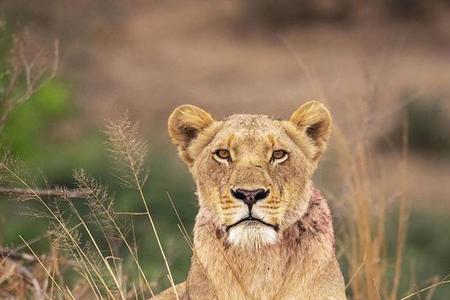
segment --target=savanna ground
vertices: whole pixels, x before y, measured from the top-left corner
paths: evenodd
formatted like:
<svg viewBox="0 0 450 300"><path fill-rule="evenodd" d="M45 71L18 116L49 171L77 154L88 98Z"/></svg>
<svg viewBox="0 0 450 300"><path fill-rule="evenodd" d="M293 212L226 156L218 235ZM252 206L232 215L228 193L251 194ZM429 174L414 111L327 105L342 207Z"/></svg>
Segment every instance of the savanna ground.
<svg viewBox="0 0 450 300"><path fill-rule="evenodd" d="M42 188L60 186L75 187L72 170L81 168L114 191L116 212L143 212L144 206L135 190L119 184L103 131L105 118L117 119L127 110L131 119L138 121L150 148L146 161L150 177L143 188L176 283L184 279L189 266L190 248L177 227L179 222L168 199L169 192L189 232L192 227L196 210L194 187L186 168L177 157L166 133L165 122L171 110L179 104L190 103L203 107L219 118L235 113L263 113L287 118L306 99L323 99L334 115L336 128L330 148L316 176L316 185L327 195L335 215L335 227L338 234L338 254L345 269L350 294L356 299L377 299L379 290L381 299L398 299L441 280L450 273L450 83L450 10L447 1L386 1L382 4L370 1L365 6L351 1L320 1L311 6L302 1L219 1L212 3L201 1L135 2L131 4L105 1L46 1L37 2L21 1L2 1L0 10L5 20L2 33L2 57L8 54L11 34L24 31L32 53L35 48L51 48L55 39L59 39L59 70L57 76L10 114L2 134L1 149L23 162L29 174L24 177ZM28 241L38 254L45 256L49 251L48 218L41 213L42 203L35 201L18 202L3 196L0 201L0 244L30 254L23 240ZM149 283L156 291L168 286L167 272L151 227L145 215L119 215L129 237L135 233L140 263ZM403 233L398 231L399 211L403 211L400 224L408 225L402 260L398 297L391 297ZM414 295L416 299L449 299L450 287L443 285L431 292ZM89 213L82 200L73 200L80 214L87 217ZM0 298L9 293L0 274ZM130 282L140 276L130 271L126 276ZM122 246L118 253L129 258ZM405 151L405 127L409 133ZM354 232L350 229L361 227L368 229ZM358 294L364 287L372 292Z"/></svg>

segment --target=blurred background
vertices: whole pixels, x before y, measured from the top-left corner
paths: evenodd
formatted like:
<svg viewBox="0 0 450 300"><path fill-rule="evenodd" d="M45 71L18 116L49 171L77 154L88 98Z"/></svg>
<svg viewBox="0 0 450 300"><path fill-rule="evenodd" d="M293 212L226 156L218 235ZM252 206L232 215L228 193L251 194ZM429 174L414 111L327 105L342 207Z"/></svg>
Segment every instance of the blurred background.
<svg viewBox="0 0 450 300"><path fill-rule="evenodd" d="M1 30L0 60L9 52L15 34L22 33L30 44L50 49L55 39L59 40L59 66L57 76L35 93L30 100L12 111L2 132L0 148L22 161L37 177L42 186L74 186L72 175L74 169L82 168L115 191L116 204L119 211L142 211L142 204L133 192L117 184L106 150L103 130L105 119L118 117L128 110L131 119L138 122L149 146L148 164L150 175L145 191L177 282L185 279L192 253L177 228L177 219L166 196L170 194L186 226L191 230L197 209L194 185L186 166L180 161L167 135L166 122L169 114L177 105L188 103L200 106L219 119L234 113L261 113L286 118L305 101L311 99L322 100L330 109L335 120L337 134L345 137L350 146L363 140L379 163L373 167L383 175L373 185L391 196L394 208L399 172L398 164L405 116L408 121L409 153L407 176L408 198L411 206L400 296L433 278L446 276L450 271L450 3L446 0L393 0L371 1L338 0L158 1L111 1L105 0L53 1L2 0L0 4ZM38 204L12 201L3 196L0 200L0 244L14 248L22 244L19 235L28 241L45 236L47 220L31 218L27 212ZM338 236L345 206L335 199L345 200L345 190L337 171L336 138L333 139L316 175L315 183L328 197L335 214L335 226ZM135 215L133 221L145 271L159 288L167 286L163 265L147 220ZM450 299L450 286L437 289L432 299ZM395 243L395 230L386 229L389 242ZM39 251L46 252L45 242L34 246ZM387 247L388 258L396 252Z"/></svg>

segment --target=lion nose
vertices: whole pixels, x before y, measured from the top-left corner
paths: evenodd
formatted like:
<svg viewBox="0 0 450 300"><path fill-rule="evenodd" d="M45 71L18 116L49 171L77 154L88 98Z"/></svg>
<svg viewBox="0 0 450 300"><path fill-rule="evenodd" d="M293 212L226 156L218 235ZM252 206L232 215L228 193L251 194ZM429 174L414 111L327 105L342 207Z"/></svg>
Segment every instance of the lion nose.
<svg viewBox="0 0 450 300"><path fill-rule="evenodd" d="M251 207L253 205L259 200L261 200L267 197L270 191L269 189L261 189L251 190L239 189L239 188L235 190L231 189L231 193L234 198L241 200L246 204Z"/></svg>

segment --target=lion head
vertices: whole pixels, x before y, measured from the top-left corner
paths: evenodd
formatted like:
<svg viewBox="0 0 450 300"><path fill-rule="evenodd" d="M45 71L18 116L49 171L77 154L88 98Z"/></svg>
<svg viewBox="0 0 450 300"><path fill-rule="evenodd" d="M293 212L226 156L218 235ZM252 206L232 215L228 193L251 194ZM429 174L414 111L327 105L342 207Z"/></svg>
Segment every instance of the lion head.
<svg viewBox="0 0 450 300"><path fill-rule="evenodd" d="M226 237L226 241L229 245L239 247L260 247L276 243L283 231L302 217L308 206L311 187L311 178L319 160L326 147L331 130L331 117L325 106L315 100L304 104L293 113L289 120L280 120L264 115L252 115L242 114L234 115L222 120L214 120L210 114L193 105L183 105L175 109L168 120L169 133L173 142L177 145L180 156L187 163L196 183L199 199L200 209Z"/></svg>

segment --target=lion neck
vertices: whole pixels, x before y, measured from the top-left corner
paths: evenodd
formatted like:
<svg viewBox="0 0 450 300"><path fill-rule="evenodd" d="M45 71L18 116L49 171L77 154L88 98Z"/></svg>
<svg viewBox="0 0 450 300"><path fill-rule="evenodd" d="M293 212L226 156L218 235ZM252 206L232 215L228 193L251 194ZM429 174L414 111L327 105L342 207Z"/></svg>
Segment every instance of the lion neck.
<svg viewBox="0 0 450 300"><path fill-rule="evenodd" d="M223 291L227 291L227 296L239 300L243 294L245 299L250 295L260 295L255 298L264 299L270 295L275 298L291 281L299 282L299 278L306 277L311 277L330 261L334 256L334 237L330 212L325 200L317 189L312 189L307 210L297 221L281 232L280 240L276 244L253 250L231 246L226 242L225 233L204 211L200 210L194 230L194 255L189 276L190 283L201 279L214 290L215 294L219 294ZM308 283L307 278L301 282Z"/></svg>

